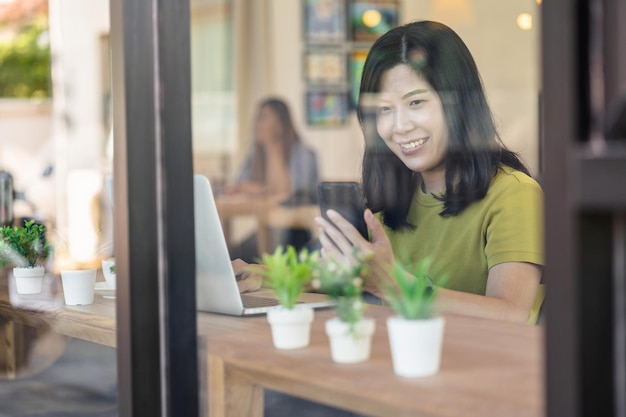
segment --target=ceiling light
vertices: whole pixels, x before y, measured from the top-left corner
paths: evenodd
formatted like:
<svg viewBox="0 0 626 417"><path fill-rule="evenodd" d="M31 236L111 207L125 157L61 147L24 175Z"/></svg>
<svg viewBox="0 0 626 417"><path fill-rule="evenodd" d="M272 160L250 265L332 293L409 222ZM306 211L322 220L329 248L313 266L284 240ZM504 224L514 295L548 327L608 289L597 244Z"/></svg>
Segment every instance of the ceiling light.
<svg viewBox="0 0 626 417"><path fill-rule="evenodd" d="M517 16L517 24L520 29L524 30L528 30L532 29L533 23L532 15L528 13L522 13Z"/></svg>
<svg viewBox="0 0 626 417"><path fill-rule="evenodd" d="M376 26L381 22L382 18L380 12L376 10L371 9L366 11L365 11L362 16L362 20L364 25L371 28Z"/></svg>

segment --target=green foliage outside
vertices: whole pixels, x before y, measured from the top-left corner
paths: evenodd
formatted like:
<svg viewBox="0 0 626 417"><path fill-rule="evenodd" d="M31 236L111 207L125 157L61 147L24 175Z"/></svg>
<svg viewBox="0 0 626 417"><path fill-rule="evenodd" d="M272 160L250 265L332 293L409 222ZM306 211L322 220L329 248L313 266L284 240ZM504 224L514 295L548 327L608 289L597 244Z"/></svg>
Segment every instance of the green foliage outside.
<svg viewBox="0 0 626 417"><path fill-rule="evenodd" d="M42 16L29 25L22 28L18 34L11 39L0 42L0 98L46 98L51 96L50 61L50 50L47 38L47 19Z"/></svg>

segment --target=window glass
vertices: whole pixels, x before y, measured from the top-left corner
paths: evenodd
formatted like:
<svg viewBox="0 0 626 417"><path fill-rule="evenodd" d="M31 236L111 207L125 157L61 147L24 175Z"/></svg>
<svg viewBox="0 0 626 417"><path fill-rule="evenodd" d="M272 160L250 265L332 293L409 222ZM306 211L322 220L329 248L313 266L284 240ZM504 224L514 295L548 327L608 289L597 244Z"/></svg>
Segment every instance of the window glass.
<svg viewBox="0 0 626 417"><path fill-rule="evenodd" d="M495 0L427 1L308 0L198 1L192 2L192 61L194 136L194 173L205 175L211 183L230 257L252 263L281 246L315 249L319 231L314 218L319 215L317 187L321 181L362 182L362 161L366 143L356 112L361 76L365 59L374 42L392 27L419 20L438 21L452 28L465 43L476 63L497 134L507 148L517 153L535 180L541 180L541 123L540 34L541 2L533 0L499 1ZM267 393L265 415L279 415L275 404L303 404ZM535 306L540 306L543 292L539 288ZM540 242L542 226L532 239ZM333 412L320 407L320 415ZM400 239L393 244L402 247Z"/></svg>
<svg viewBox="0 0 626 417"><path fill-rule="evenodd" d="M112 213L110 179L112 156L109 137L110 125L109 3L105 0L86 2L70 0L52 1L39 0L25 1L0 1L0 129L3 133L0 169L8 174L2 177L2 207L12 209L12 219L3 219L18 229L11 234L30 238L34 245L27 245L0 270L0 337L3 341L0 356L0 401L6 415L33 415L45 413L86 415L117 412L117 387L115 339L115 291L111 271L102 261L114 260L112 240ZM103 335L78 325L71 329L55 321L55 317L74 317L77 323L86 322L81 311L103 310ZM22 256L28 252L41 254L34 262L42 267L44 275L39 284L35 278L23 278L15 267L32 256ZM111 287L105 279L105 270L110 277ZM29 268L27 275L39 268ZM10 231L4 235L12 240ZM45 231L33 227L45 227Z"/></svg>
<svg viewBox="0 0 626 417"><path fill-rule="evenodd" d="M239 257L252 262L281 245L307 246L319 233L312 218L319 214L316 185L322 181L361 181L361 161L365 144L355 111L360 74L369 48L382 33L399 24L424 19L438 20L452 27L465 42L476 60L499 134L506 145L520 154L534 176L541 177L539 45L540 4L533 0L395 1L329 0L191 0L190 18L193 144L193 169L210 179L231 258ZM53 249L45 264L42 290L36 294L19 294L12 266L1 268L0 333L12 346L0 356L1 392L19 413L116 411L115 332L102 334L76 333L72 339L44 326L32 326L14 320L16 313L40 309L71 313L84 307L67 307L61 270L96 270L92 306L111 313L105 324L111 325L116 293L105 280L115 256L113 245L112 146L110 98L109 3L105 0L14 1L0 1L0 20L19 22L18 4L31 4L25 31L2 25L0 32L0 129L3 133L0 169L11 175L0 177L3 209L10 205L14 224L31 218L47 227L46 237ZM77 386L90 388L88 397L83 389L75 401L30 402L25 405L10 401L13 392L28 392L31 383L61 387L70 395ZM26 44L34 60L21 75L30 77L27 83L3 75L17 49L6 46L12 41ZM271 156L259 150L281 136L294 142ZM201 315L201 324L214 316ZM200 380L206 381L204 362ZM268 413L275 402L267 401Z"/></svg>
<svg viewBox="0 0 626 417"><path fill-rule="evenodd" d="M276 191L286 193L283 199L293 204L316 203L315 181L360 181L364 141L355 110L362 67L369 48L377 37L391 27L416 20L434 20L449 25L465 42L477 64L498 133L505 145L519 154L533 176L541 178L540 116L539 39L540 3L530 0L501 3L496 1L422 2L398 1L293 1L266 0L255 2L215 1L192 2L192 58L194 146L194 170L211 178L216 192L243 190L259 194ZM255 157L264 125L272 129L272 110L263 111L260 106L268 99L280 99L288 111L288 120L299 140L297 148L302 155L314 154L316 169L308 169L301 159L289 163L292 154L284 155L288 165L280 173L291 178L291 188L280 181L270 186L264 179L263 162ZM261 205L248 205L249 215L220 213L230 219L224 222L233 256L240 255L252 260L259 252L252 242L256 225L254 217L264 210ZM274 249L278 243L287 242L275 231L262 246ZM308 239L311 235L310 230L296 239ZM312 222L306 227L316 229Z"/></svg>

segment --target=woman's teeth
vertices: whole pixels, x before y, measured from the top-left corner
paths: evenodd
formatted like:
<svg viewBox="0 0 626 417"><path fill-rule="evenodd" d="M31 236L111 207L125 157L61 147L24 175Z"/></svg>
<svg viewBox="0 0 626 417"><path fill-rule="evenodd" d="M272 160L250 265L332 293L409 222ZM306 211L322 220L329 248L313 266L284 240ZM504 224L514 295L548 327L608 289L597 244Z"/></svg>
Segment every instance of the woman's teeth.
<svg viewBox="0 0 626 417"><path fill-rule="evenodd" d="M422 145L429 139L427 138L422 138L411 142L400 144L401 149L409 150L417 148L417 147Z"/></svg>

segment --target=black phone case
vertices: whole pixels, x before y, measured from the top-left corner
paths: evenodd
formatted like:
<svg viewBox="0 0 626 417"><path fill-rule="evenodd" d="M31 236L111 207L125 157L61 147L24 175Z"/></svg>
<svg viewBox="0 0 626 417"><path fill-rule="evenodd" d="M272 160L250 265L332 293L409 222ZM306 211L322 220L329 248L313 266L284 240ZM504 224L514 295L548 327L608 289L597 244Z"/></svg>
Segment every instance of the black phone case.
<svg viewBox="0 0 626 417"><path fill-rule="evenodd" d="M365 206L364 198L359 184L355 182L321 182L318 186L318 194L321 213L324 218L332 223L325 212L329 209L333 209L340 214L354 226L365 239L369 239L367 227L363 217Z"/></svg>

